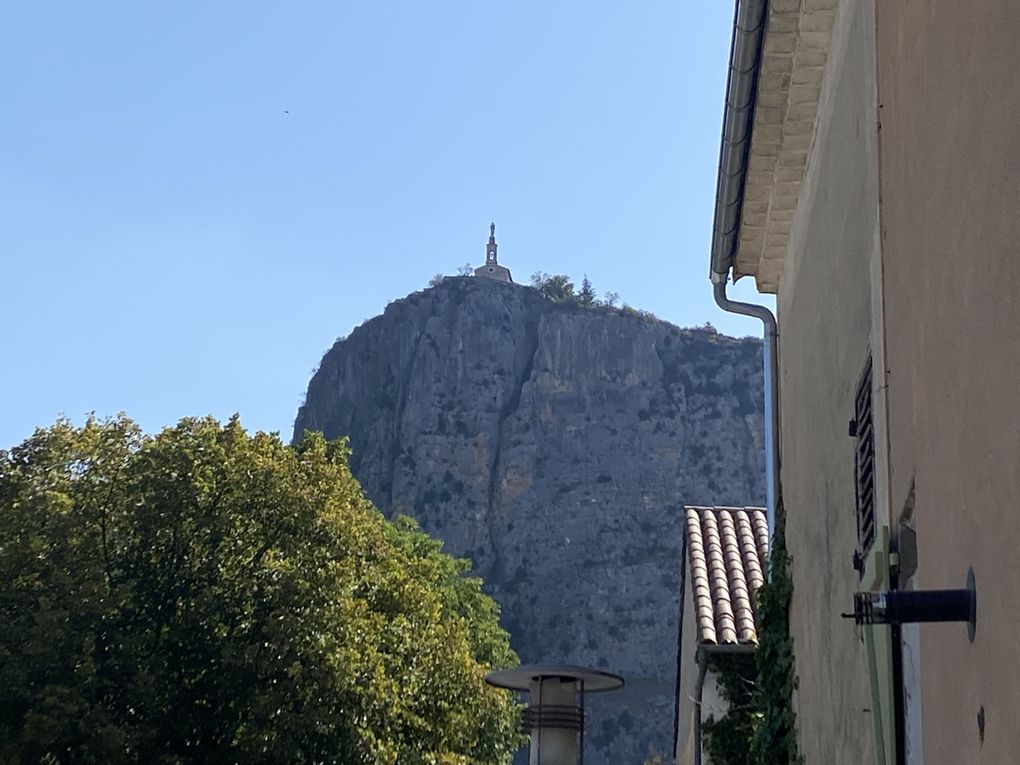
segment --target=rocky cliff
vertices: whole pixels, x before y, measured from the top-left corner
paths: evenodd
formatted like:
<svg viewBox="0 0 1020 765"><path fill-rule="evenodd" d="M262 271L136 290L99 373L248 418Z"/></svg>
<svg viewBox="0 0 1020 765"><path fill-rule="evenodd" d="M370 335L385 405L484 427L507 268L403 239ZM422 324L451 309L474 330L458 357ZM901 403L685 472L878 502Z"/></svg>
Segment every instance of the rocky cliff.
<svg viewBox="0 0 1020 765"><path fill-rule="evenodd" d="M682 504L687 503L751 504L763 501L761 343L724 337L709 329L683 329L634 313L550 303L533 289L476 278L450 278L437 287L401 299L333 346L312 379L294 431L321 430L329 437L350 436L353 469L369 496L385 512L411 514L454 555L471 557L488 590L503 606L503 621L523 662L587 664L623 674L627 688L590 702L586 758L588 765L641 765L651 748L668 754L672 745Z"/></svg>

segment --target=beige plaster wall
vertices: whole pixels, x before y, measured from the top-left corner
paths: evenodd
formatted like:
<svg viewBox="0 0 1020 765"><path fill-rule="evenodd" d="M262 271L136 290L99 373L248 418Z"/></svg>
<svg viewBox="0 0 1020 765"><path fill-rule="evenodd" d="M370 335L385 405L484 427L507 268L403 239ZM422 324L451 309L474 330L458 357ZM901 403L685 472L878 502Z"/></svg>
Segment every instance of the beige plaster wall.
<svg viewBox="0 0 1020 765"><path fill-rule="evenodd" d="M967 3L950 0L900 0L878 4L877 63L881 125L880 154L890 450L893 510L898 513L916 482L915 522L918 535L918 589L960 587L969 565L976 571L979 609L976 641L971 644L962 625L924 625L919 629L925 764L1010 763L1020 758L1020 577L1016 571L1020 545L1020 372L1020 110L1020 3L1010 0ZM983 706L985 721L983 744L976 721Z"/></svg>
<svg viewBox="0 0 1020 765"><path fill-rule="evenodd" d="M850 607L858 582L850 560L856 546L853 443L847 434L854 390L872 342L872 263L876 260L877 170L872 7L870 2L852 0L841 4L833 35L808 173L800 196L790 248L778 294L781 394L782 480L795 589L791 620L799 688L796 698L800 747L809 765L875 762L866 655L858 631L839 614Z"/></svg>

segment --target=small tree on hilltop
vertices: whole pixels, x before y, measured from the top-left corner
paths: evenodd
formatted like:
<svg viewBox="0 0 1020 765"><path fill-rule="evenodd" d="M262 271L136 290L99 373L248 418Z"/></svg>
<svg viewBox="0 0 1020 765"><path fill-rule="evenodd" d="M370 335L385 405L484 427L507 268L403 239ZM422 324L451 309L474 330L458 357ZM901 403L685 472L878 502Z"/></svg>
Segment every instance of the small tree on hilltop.
<svg viewBox="0 0 1020 765"><path fill-rule="evenodd" d="M543 284L542 293L550 300L554 302L569 302L575 299L574 286L567 275L553 275Z"/></svg>
<svg viewBox="0 0 1020 765"><path fill-rule="evenodd" d="M531 286L536 289L541 290L545 282L551 277L550 274L540 271L536 271L531 276Z"/></svg>
<svg viewBox="0 0 1020 765"><path fill-rule="evenodd" d="M577 295L579 303L583 306L588 307L592 307L598 303L595 291L591 283L586 274L583 279L581 288Z"/></svg>
<svg viewBox="0 0 1020 765"><path fill-rule="evenodd" d="M458 275L462 277L471 277L474 273L474 267L469 261L462 266L458 268Z"/></svg>
<svg viewBox="0 0 1020 765"><path fill-rule="evenodd" d="M553 302L577 302L577 297L574 291L574 286L567 275L551 275L536 271L531 277L532 285L537 290L547 299Z"/></svg>
<svg viewBox="0 0 1020 765"><path fill-rule="evenodd" d="M487 668L516 664L494 602L481 593L479 580L466 577L469 563L449 557L409 519L390 524L366 499L349 469L347 445L312 434L294 448L263 432L248 436L235 417L224 426L211 419L189 419L154 436L146 436L126 417L75 427L63 420L0 455L0 658L0 762L94 763L327 762L342 765L507 765L519 741L516 702L482 681Z"/></svg>
<svg viewBox="0 0 1020 765"><path fill-rule="evenodd" d="M604 301L607 306L611 308L615 307L620 298L619 294L616 292L610 291L605 293Z"/></svg>

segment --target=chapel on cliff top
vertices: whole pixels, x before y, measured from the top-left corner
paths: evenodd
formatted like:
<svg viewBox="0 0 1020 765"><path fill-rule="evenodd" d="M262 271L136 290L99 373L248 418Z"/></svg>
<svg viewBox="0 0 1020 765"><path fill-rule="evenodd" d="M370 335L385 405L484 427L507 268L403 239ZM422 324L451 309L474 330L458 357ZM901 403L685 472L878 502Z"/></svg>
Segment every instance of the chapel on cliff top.
<svg viewBox="0 0 1020 765"><path fill-rule="evenodd" d="M473 271L475 276L487 278L508 283L513 283L510 271L506 267L499 265L497 258L497 246L495 238L495 223L490 223L490 236L486 248L486 261L484 265L477 268Z"/></svg>

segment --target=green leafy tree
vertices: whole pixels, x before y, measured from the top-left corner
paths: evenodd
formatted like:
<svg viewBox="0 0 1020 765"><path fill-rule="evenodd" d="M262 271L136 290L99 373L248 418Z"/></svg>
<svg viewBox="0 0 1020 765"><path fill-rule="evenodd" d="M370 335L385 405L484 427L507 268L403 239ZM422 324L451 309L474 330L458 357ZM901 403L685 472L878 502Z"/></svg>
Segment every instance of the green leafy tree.
<svg viewBox="0 0 1020 765"><path fill-rule="evenodd" d="M573 284L568 275L551 275L541 272L536 272L532 277L532 286L550 301L568 303L577 302Z"/></svg>
<svg viewBox="0 0 1020 765"><path fill-rule="evenodd" d="M597 296L592 284L586 274L582 281L582 285L577 295L579 303L586 307L591 307L598 304Z"/></svg>
<svg viewBox="0 0 1020 765"><path fill-rule="evenodd" d="M519 740L516 702L483 683L487 669L516 663L495 604L466 573L469 563L449 557L408 519L389 524L367 501L347 465L347 445L312 435L293 448L274 435L246 433L235 418L224 426L211 419L190 419L150 437L124 417L77 427L60 420L0 457L0 762L145 763L327 762L342 765L492 765L507 763Z"/></svg>
<svg viewBox="0 0 1020 765"><path fill-rule="evenodd" d="M545 284L542 290L544 295L553 302L572 302L576 300L574 286L567 275L553 275Z"/></svg>
<svg viewBox="0 0 1020 765"><path fill-rule="evenodd" d="M709 717L703 725L704 747L713 765L747 765L752 762L751 741L760 716L753 703L757 676L754 656L743 654L722 654L711 656L710 665L728 707L726 713L720 718Z"/></svg>

